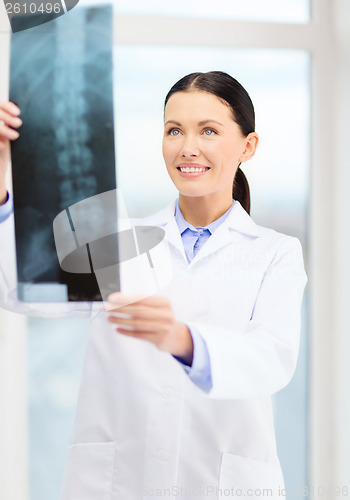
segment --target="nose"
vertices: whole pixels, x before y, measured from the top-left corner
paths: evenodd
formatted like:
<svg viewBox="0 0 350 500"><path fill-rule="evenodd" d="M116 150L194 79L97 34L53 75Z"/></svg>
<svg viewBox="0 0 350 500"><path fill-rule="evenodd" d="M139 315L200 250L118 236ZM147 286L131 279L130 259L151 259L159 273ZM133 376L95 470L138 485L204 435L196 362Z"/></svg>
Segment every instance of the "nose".
<svg viewBox="0 0 350 500"><path fill-rule="evenodd" d="M184 141L182 147L181 152L181 156L185 158L195 157L199 156L199 149L196 141L195 138L187 136Z"/></svg>

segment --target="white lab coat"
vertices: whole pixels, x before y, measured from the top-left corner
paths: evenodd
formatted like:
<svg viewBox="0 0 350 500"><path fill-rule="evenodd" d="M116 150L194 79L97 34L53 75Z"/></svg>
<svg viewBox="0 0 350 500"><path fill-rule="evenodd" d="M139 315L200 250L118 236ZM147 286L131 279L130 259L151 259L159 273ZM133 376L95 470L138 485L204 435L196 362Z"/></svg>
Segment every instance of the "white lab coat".
<svg viewBox="0 0 350 500"><path fill-rule="evenodd" d="M164 227L166 238L151 254L156 269L162 260L162 252L170 252L173 277L161 293L170 298L178 320L196 328L206 341L210 358L213 387L208 394L194 384L177 361L168 353L162 352L146 341L126 337L116 333L100 304L94 306L77 407L76 418L68 455L61 500L136 500L166 497L188 499L203 497L212 499L242 497L280 499L283 479L276 449L270 396L288 384L295 369L299 345L301 301L306 280L300 243L296 238L256 225L237 201L228 217L209 239L189 265L186 260L181 239L174 216L174 204L143 222L147 224ZM30 313L35 310L48 315L76 314L71 304L58 306L18 305L11 290L15 285L9 262L12 251L8 236L12 222L8 220L0 226L1 303L6 307ZM81 315L89 307L81 303ZM127 288L127 272L122 277Z"/></svg>

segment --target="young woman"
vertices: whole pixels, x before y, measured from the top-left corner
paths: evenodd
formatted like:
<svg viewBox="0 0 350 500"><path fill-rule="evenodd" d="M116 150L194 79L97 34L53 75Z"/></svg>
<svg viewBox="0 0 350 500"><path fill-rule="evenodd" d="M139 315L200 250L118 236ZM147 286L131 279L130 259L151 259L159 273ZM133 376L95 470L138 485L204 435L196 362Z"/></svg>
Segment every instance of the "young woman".
<svg viewBox="0 0 350 500"><path fill-rule="evenodd" d="M297 239L257 225L248 215L250 202L248 185L239 165L253 157L258 143L252 102L243 87L228 74L216 72L189 74L175 84L165 99L163 154L169 175L179 192L178 199L161 212L144 220L144 224L163 227L165 234L164 245L170 253L173 277L160 293L143 299L119 293L109 296L109 312L99 310L93 314L73 432L61 500L148 499L158 496L190 499L202 496L213 499L241 496L279 498L283 495L283 478L276 450L270 396L289 383L295 369L299 345L301 300L306 280L300 243ZM2 149L0 187L0 218L5 219L0 226L1 301L4 307L22 311L15 297L15 274L9 263L13 248L11 207L4 183L9 141L17 138L15 130L20 126L19 111L11 102L0 105L0 145ZM67 310L51 307L49 313L61 315Z"/></svg>

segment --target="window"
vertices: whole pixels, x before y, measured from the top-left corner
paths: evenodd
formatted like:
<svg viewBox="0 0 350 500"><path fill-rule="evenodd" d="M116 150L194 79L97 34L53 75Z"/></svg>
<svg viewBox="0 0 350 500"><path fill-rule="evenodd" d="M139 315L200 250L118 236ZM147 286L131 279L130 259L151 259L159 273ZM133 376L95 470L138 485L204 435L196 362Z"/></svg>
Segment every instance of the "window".
<svg viewBox="0 0 350 500"><path fill-rule="evenodd" d="M213 19L221 19L247 21L290 23L307 23L310 19L310 0L252 0L248 2L244 2L240 0L221 0L214 2L211 0L205 0L188 2L187 0L178 0L175 2L165 2L161 0L149 0L146 2L142 0L133 0L129 2L117 0L113 0L115 8L117 14L121 14L172 17L181 17Z"/></svg>
<svg viewBox="0 0 350 500"><path fill-rule="evenodd" d="M246 3L239 0L166 3L159 0L125 2L116 0L115 63L118 178L130 215L145 215L165 206L176 194L162 165L161 149L163 100L168 89L181 76L195 70L223 69L237 78L249 91L256 108L257 127L261 140L257 156L243 167L251 187L253 217L257 222L297 236L302 240L308 262L310 243L314 246L313 257L322 256L313 262L326 262L325 246L318 243L328 243L332 220L328 215L325 200L328 195L329 165L334 158L329 133L332 127L329 75L333 72L330 39L333 0L317 0L313 2L312 20L310 2L306 0L256 0ZM29 319L28 356L30 411L31 498L37 500L56 500L74 413L75 398L86 338L87 323L81 320L61 321ZM292 383L274 398L277 436L280 456L290 490L290 498L298 496L295 489L309 483L307 472L310 455L307 449L309 430L308 384L309 356L324 359L330 322L325 307L309 312L308 303L328 305L333 290L323 285L328 282L313 266L313 297L305 302L303 317L303 338L298 368ZM330 414L326 408L317 427L313 428L314 442L311 452L313 479L320 477L325 485L331 474L332 453L327 459L318 460L331 446ZM309 352L308 319L311 313L317 338ZM216 31L210 34L210 43L201 31L203 19L213 22ZM6 61L7 33L2 29L0 36L4 44L0 45L1 68ZM182 22L184 18L191 23L191 37L186 33L186 46L181 38ZM318 166L312 171L314 197L310 197L311 160ZM329 366L322 379L332 387ZM230 38L221 38L220 25L230 32ZM50 453L52 475L47 479L47 460ZM57 418L51 427L47 424L54 414ZM313 402L314 408L322 409L322 404ZM135 133L140 147L135 149ZM63 357L68 351L70 357L63 362ZM163 21L169 31L163 32ZM81 0L82 5L93 1Z"/></svg>

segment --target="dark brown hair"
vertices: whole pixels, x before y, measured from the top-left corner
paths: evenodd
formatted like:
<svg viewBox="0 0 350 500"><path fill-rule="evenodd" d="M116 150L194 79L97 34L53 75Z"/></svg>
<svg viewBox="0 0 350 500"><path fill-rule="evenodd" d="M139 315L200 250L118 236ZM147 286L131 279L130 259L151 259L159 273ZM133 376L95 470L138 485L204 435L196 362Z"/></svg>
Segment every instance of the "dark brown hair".
<svg viewBox="0 0 350 500"><path fill-rule="evenodd" d="M255 131L255 116L254 107L249 95L242 85L235 79L225 72L217 71L213 71L205 73L192 73L179 80L169 91L165 99L165 107L169 99L174 93L182 91L197 90L208 92L215 95L231 108L234 120L239 126L244 136ZM250 213L250 194L249 185L245 175L242 170L238 167L233 183L233 198L239 201L248 214Z"/></svg>

